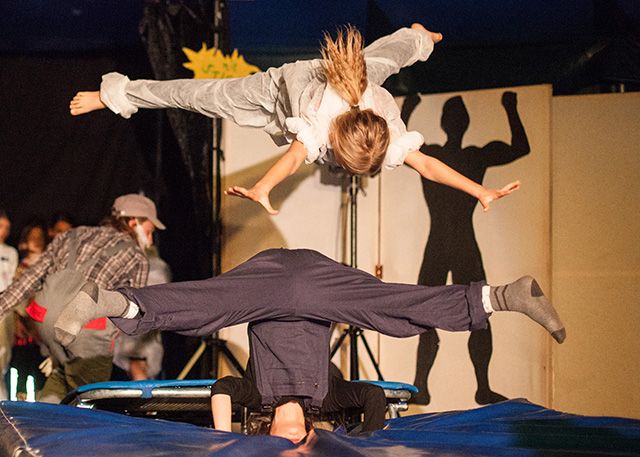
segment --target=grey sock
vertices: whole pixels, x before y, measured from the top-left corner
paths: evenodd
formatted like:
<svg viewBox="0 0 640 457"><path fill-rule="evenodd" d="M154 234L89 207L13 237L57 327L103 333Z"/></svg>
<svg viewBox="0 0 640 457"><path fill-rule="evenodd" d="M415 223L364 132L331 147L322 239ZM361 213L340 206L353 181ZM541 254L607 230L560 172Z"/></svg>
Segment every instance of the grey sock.
<svg viewBox="0 0 640 457"><path fill-rule="evenodd" d="M562 323L552 304L546 297L535 279L530 276L524 276L516 281L507 285L494 287L490 287L490 294L492 307L496 311L516 311L525 314L546 329L558 343L562 343L566 337L566 332Z"/></svg>
<svg viewBox="0 0 640 457"><path fill-rule="evenodd" d="M121 317L127 312L129 305L127 298L118 292L102 290L94 282L86 282L75 297L68 303L54 324L55 337L58 342L64 346L71 344L75 339L83 326L95 319L102 317Z"/></svg>

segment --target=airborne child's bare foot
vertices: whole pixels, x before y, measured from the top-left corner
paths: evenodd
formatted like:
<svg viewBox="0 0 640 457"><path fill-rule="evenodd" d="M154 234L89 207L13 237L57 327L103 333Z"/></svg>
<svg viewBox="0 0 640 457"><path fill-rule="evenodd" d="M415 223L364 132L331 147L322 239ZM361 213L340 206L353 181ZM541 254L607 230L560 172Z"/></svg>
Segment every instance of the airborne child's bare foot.
<svg viewBox="0 0 640 457"><path fill-rule="evenodd" d="M89 92L78 92L70 102L70 114L75 116L87 113L92 111L106 108L100 98L99 91L93 91Z"/></svg>
<svg viewBox="0 0 640 457"><path fill-rule="evenodd" d="M415 23L411 25L411 28L415 30L419 30L429 35L432 39L434 43L438 43L439 42L443 39L443 35L441 33L433 32L425 28L422 24L416 23Z"/></svg>

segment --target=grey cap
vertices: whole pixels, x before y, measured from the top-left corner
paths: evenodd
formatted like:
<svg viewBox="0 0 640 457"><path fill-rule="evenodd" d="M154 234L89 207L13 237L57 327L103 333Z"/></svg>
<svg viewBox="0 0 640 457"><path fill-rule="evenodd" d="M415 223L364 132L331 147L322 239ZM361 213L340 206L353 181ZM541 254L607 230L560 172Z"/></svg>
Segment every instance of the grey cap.
<svg viewBox="0 0 640 457"><path fill-rule="evenodd" d="M139 194L126 194L115 199L112 208L112 214L118 217L140 217L149 219L157 229L162 230L166 229L165 225L157 218L157 212L155 204L151 199Z"/></svg>

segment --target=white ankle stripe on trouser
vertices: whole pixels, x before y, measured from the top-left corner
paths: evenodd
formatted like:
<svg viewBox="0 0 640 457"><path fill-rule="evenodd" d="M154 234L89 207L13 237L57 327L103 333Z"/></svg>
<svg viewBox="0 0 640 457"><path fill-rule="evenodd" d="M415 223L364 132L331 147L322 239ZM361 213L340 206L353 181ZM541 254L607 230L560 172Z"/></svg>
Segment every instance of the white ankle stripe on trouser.
<svg viewBox="0 0 640 457"><path fill-rule="evenodd" d="M127 319L132 319L136 317L139 312L139 308L137 304L129 300L128 303L128 307L126 312L122 317L122 318Z"/></svg>
<svg viewBox="0 0 640 457"><path fill-rule="evenodd" d="M492 313L495 311L494 310L491 303L490 294L490 285L486 285L482 287L482 299L483 307L486 313Z"/></svg>

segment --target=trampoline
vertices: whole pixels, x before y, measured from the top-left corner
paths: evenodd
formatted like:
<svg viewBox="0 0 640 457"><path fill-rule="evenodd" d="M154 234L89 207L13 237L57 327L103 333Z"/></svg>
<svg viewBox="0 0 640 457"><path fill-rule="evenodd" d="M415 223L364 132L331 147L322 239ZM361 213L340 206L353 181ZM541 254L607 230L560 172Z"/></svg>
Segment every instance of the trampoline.
<svg viewBox="0 0 640 457"><path fill-rule="evenodd" d="M68 394L61 403L77 407L122 413L130 416L155 418L189 423L205 426L211 426L210 390L216 379L205 379L203 380L180 380L105 382L84 385ZM374 384L384 389L387 405L387 411L390 418L397 418L401 412L408 409L408 402L412 392L417 392L417 388L410 384L385 381L358 381ZM244 424L247 412L242 408L234 408L233 420Z"/></svg>

